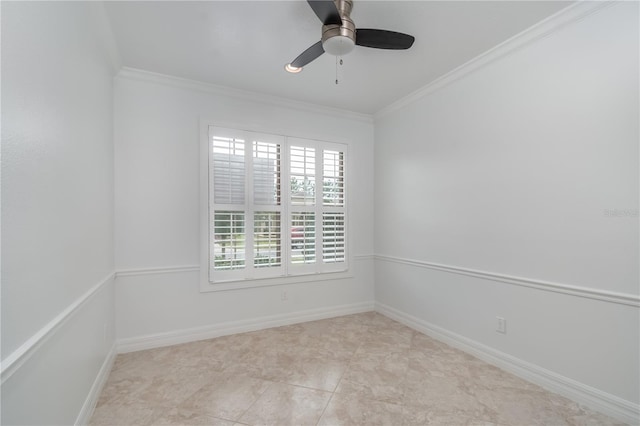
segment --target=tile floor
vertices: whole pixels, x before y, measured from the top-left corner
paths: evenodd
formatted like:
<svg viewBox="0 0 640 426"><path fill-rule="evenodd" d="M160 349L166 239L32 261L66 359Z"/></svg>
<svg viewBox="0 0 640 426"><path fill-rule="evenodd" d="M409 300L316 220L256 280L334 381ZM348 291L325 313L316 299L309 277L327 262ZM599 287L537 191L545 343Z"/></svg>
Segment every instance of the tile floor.
<svg viewBox="0 0 640 426"><path fill-rule="evenodd" d="M118 355L91 421L92 425L433 425L608 425L620 423L516 377L458 350L439 342L379 314L369 312L150 350Z"/></svg>

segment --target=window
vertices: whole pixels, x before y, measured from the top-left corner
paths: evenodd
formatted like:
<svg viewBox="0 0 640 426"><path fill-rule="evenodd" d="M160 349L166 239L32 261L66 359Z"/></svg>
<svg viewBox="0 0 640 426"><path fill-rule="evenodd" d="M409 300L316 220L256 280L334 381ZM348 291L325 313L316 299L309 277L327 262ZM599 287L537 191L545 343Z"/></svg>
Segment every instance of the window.
<svg viewBox="0 0 640 426"><path fill-rule="evenodd" d="M208 282L213 283L345 271L347 266L345 159L346 146L341 144L208 126Z"/></svg>

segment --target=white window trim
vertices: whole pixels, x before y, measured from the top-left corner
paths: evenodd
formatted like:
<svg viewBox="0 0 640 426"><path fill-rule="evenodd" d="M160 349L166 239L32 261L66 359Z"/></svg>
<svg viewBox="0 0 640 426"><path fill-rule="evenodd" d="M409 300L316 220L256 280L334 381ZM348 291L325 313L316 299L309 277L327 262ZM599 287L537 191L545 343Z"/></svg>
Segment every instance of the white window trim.
<svg viewBox="0 0 640 426"><path fill-rule="evenodd" d="M348 142L320 136L308 135L295 135L290 132L273 129L257 128L244 125L225 123L207 119L200 119L200 148L199 152L200 166L200 182L199 186L200 204L200 221L199 225L200 241L200 292L206 292L232 290L260 287L333 280L340 280L354 277L353 270L354 264L352 250L349 208L350 203L346 202L344 207L345 217L345 243L346 247L345 260L345 269L334 271L312 272L264 278L259 277L212 282L209 281L209 230L210 222L209 189L210 180L209 175L209 126L237 129L250 132L280 135L286 135L290 138L324 141L329 144L336 143L345 148L347 174L345 180L345 190L348 198L351 194L350 185L350 169L351 159L347 151L348 147ZM283 163L283 170L288 171Z"/></svg>

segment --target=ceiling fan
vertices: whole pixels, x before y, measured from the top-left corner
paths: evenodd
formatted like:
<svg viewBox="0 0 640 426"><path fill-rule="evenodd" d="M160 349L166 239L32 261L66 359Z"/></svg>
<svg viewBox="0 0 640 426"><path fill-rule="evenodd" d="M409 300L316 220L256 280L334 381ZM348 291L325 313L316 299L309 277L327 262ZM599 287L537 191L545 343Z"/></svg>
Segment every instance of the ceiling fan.
<svg viewBox="0 0 640 426"><path fill-rule="evenodd" d="M356 29L355 25L350 16L353 5L353 0L307 0L307 2L323 24L321 40L307 49L284 68L289 72L295 73L302 70L302 68L326 52L335 56L342 56L352 51L356 45L371 48L401 50L410 48L415 40L413 36L397 32L378 29Z"/></svg>

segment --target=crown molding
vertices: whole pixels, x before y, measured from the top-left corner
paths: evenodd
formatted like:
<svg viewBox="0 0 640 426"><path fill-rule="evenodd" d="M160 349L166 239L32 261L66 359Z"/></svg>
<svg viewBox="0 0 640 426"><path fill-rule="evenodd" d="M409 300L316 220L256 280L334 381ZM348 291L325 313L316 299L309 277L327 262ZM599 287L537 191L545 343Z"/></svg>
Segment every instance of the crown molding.
<svg viewBox="0 0 640 426"><path fill-rule="evenodd" d="M372 124L374 120L372 115L354 112L337 108L332 108L271 95L239 89L178 77L133 68L127 67L123 67L116 76L117 79L125 79L149 82L183 89L196 91L243 100L260 103L267 105L331 116L331 117L349 120L359 121Z"/></svg>
<svg viewBox="0 0 640 426"><path fill-rule="evenodd" d="M594 13L625 0L614 0L592 1L581 0L574 3L481 54L406 96L381 109L373 115L374 120L378 120L415 102L501 58L517 51L589 16Z"/></svg>

